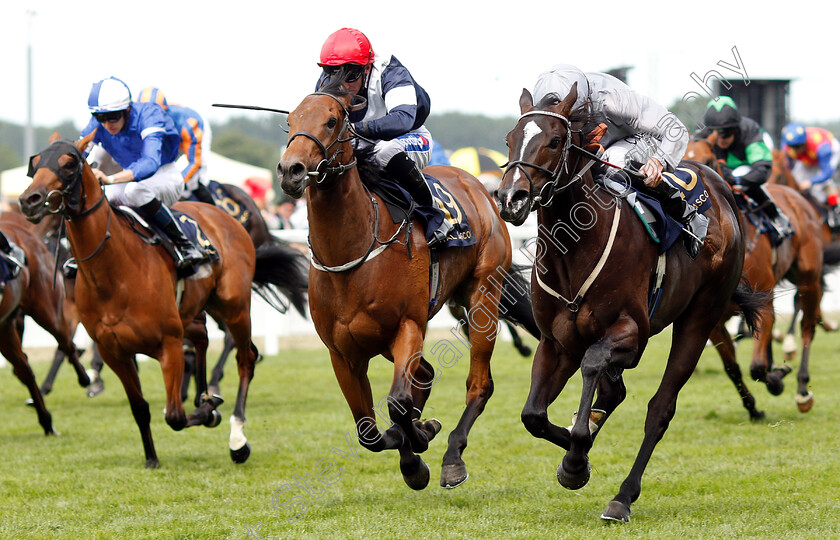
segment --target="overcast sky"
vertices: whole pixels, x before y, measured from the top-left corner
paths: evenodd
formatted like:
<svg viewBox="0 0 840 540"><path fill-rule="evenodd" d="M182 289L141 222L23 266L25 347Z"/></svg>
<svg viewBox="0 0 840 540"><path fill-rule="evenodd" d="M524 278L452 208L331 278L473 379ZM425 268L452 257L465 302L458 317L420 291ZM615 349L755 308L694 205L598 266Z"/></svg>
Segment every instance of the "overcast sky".
<svg viewBox="0 0 840 540"><path fill-rule="evenodd" d="M343 26L357 27L370 37L375 51L394 53L431 95L433 113L456 111L497 116L518 115L518 99L523 87L531 89L539 73L557 63L570 63L590 72L631 65L629 84L667 106L690 92L703 92L692 76L702 80L712 70L740 79L736 72L719 63L738 66L733 47L748 78L792 78L791 111L795 120L839 120L837 20L828 2L790 3L765 1L759 9L754 2L656 2L647 0L586 2L511 0L469 2L460 0L415 2L356 0L193 2L175 0L115 1L18 0L0 4L0 119L23 124L27 116L27 45L30 35L33 64L33 122L40 127L71 119L80 127L90 119L85 103L92 83L113 74L126 82L134 94L147 85L159 86L170 100L197 108L211 121L224 121L233 114L259 115L211 108L213 102L242 103L292 110L312 88L320 70L316 64L321 45L330 33Z"/></svg>

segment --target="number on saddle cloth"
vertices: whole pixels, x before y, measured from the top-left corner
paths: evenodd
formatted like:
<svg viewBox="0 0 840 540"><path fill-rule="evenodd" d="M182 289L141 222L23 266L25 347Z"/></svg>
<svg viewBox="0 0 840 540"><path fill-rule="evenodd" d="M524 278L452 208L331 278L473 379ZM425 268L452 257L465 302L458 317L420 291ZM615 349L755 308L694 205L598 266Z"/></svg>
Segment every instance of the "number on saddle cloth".
<svg viewBox="0 0 840 540"><path fill-rule="evenodd" d="M243 205L238 202L235 198L231 196L225 185L214 180L210 180L207 187L212 196L216 206L220 208L244 225L248 222L251 212ZM188 200L197 202L201 202L192 194Z"/></svg>

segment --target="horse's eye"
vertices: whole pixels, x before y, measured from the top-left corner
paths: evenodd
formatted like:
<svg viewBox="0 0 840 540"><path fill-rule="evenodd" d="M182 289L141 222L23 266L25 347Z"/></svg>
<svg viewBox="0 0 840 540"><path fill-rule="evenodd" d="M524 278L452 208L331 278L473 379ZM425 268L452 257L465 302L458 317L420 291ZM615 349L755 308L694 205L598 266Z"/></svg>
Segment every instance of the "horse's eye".
<svg viewBox="0 0 840 540"><path fill-rule="evenodd" d="M335 128L338 122L336 118L333 117L328 120L327 125L328 128L331 129Z"/></svg>
<svg viewBox="0 0 840 540"><path fill-rule="evenodd" d="M556 136L554 137L553 137L549 143L549 148L554 149L558 148L560 146L561 142L561 138Z"/></svg>

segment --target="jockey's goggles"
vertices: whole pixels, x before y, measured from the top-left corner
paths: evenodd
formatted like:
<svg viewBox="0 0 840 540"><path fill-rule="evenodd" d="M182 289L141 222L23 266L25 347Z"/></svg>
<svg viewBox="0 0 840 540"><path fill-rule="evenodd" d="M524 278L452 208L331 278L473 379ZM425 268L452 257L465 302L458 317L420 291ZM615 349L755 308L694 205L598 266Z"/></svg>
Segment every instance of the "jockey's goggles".
<svg viewBox="0 0 840 540"><path fill-rule="evenodd" d="M364 73L365 68L364 66L349 64L345 64L341 66L324 66L324 70L327 75L331 77L337 73L343 68L345 69L344 83L352 83L357 81Z"/></svg>
<svg viewBox="0 0 840 540"><path fill-rule="evenodd" d="M112 111L110 112L102 112L92 113L93 117L102 124L120 121L119 120L123 117L124 111Z"/></svg>

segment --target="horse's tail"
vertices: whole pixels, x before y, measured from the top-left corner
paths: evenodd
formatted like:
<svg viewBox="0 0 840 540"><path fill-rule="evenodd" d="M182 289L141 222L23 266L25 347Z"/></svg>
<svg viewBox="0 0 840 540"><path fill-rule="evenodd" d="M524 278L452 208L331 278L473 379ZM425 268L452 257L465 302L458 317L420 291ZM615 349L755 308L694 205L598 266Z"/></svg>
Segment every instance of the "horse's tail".
<svg viewBox="0 0 840 540"><path fill-rule="evenodd" d="M273 241L262 245L256 249L256 265L252 288L260 296L281 313L286 313L290 302L302 316L306 317L306 309L308 285L308 261L305 255L282 241Z"/></svg>
<svg viewBox="0 0 840 540"><path fill-rule="evenodd" d="M531 268L529 266L513 264L505 276L502 287L502 293L499 306L500 318L522 327L535 338L540 339L541 335L534 318L530 296L530 282L523 273Z"/></svg>
<svg viewBox="0 0 840 540"><path fill-rule="evenodd" d="M742 278L733 295L731 300L738 308L751 334L754 336L759 329L759 318L763 311L772 310L773 291L756 291L745 278Z"/></svg>

